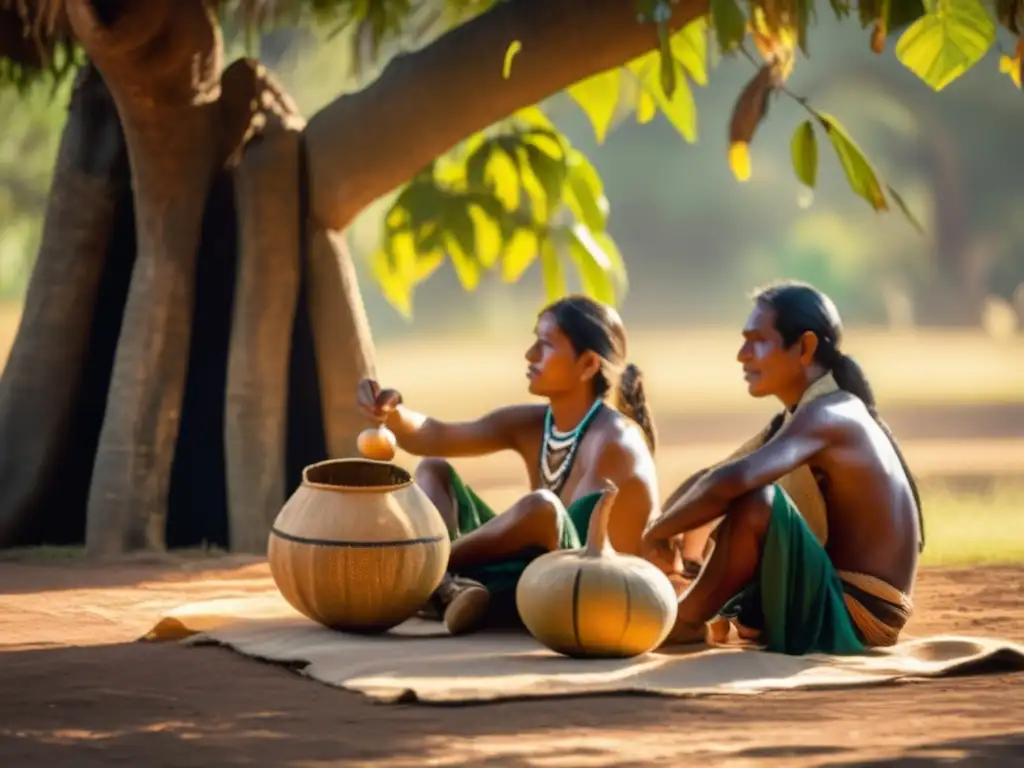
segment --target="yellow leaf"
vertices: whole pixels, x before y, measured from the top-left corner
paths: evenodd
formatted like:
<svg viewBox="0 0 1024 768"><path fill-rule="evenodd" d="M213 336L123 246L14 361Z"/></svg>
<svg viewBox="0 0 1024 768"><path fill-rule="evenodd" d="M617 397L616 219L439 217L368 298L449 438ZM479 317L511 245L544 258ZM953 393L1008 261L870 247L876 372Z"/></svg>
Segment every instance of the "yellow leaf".
<svg viewBox="0 0 1024 768"><path fill-rule="evenodd" d="M490 269L496 264L502 248L502 238L498 223L477 205L470 205L469 214L474 226L476 237L477 256L482 266L486 269Z"/></svg>
<svg viewBox="0 0 1024 768"><path fill-rule="evenodd" d="M1016 87L1020 90L1022 79L1022 60L1020 57L1012 58L1004 54L1000 59L1000 72L1008 75Z"/></svg>
<svg viewBox="0 0 1024 768"><path fill-rule="evenodd" d="M422 254L417 257L413 279L414 283L420 283L426 280L444 263L445 257L443 253L439 252L433 252L426 254Z"/></svg>
<svg viewBox="0 0 1024 768"><path fill-rule="evenodd" d="M522 228L517 228L507 243L502 260L501 279L507 283L514 283L518 281L529 267L538 254L538 237L533 231Z"/></svg>
<svg viewBox="0 0 1024 768"><path fill-rule="evenodd" d="M395 273L390 266L390 257L385 251L381 250L373 255L370 260L371 273L380 288L385 300L395 308L404 319L412 319L412 296L411 285Z"/></svg>
<svg viewBox="0 0 1024 768"><path fill-rule="evenodd" d="M671 98L666 96L660 82L659 53L654 51L631 61L627 66L637 77L641 86L637 107L637 121L643 125L653 119L659 107L669 121L684 138L692 144L697 141L696 107L693 94L681 65L675 62L677 86L674 90Z"/></svg>
<svg viewBox="0 0 1024 768"><path fill-rule="evenodd" d="M474 291L479 284L481 275L480 265L474 254L465 253L454 235L448 234L446 238L446 242L453 267L461 285L468 292Z"/></svg>
<svg viewBox="0 0 1024 768"><path fill-rule="evenodd" d="M698 136L696 106L692 91L686 78L679 65L674 64L679 71L677 85L670 100L660 88L655 95L658 104L670 122L683 137L690 143L696 143Z"/></svg>
<svg viewBox="0 0 1024 768"><path fill-rule="evenodd" d="M728 157L729 165L736 179L741 182L745 182L749 180L751 176L751 163L748 143L740 141L732 143L729 148Z"/></svg>
<svg viewBox="0 0 1024 768"><path fill-rule="evenodd" d="M514 40L507 49L504 60L503 75L504 79L509 79L511 75L511 71L512 61L515 56L522 48L522 44L520 40Z"/></svg>
<svg viewBox="0 0 1024 768"><path fill-rule="evenodd" d="M702 16L686 25L671 38L672 53L688 73L693 81L702 86L707 85L707 38L708 20L706 16Z"/></svg>
<svg viewBox="0 0 1024 768"><path fill-rule="evenodd" d="M579 105L589 118L594 130L596 140L600 145L605 141L619 101L622 77L620 68L615 68L594 76L575 84L568 89L568 93Z"/></svg>
<svg viewBox="0 0 1024 768"><path fill-rule="evenodd" d="M494 191L495 196L507 210L512 211L518 209L521 197L520 184L520 174L517 166L505 151L495 151L491 155L487 163L484 174L485 181Z"/></svg>
<svg viewBox="0 0 1024 768"><path fill-rule="evenodd" d="M941 91L983 57L996 38L995 24L981 0L935 0L933 7L910 26L901 36L896 47L896 57L909 69L936 91Z"/></svg>
<svg viewBox="0 0 1024 768"><path fill-rule="evenodd" d="M386 245L386 250L390 253L392 269L404 280L411 281L416 271L417 251L414 238L411 232L407 230L392 233Z"/></svg>
<svg viewBox="0 0 1024 768"><path fill-rule="evenodd" d="M637 107L637 120L639 124L645 124L651 121L657 113L657 104L653 96L644 88L639 95Z"/></svg>
<svg viewBox="0 0 1024 768"><path fill-rule="evenodd" d="M513 116L535 127L551 130L554 130L554 126L549 119L541 109L534 104L516 111Z"/></svg>

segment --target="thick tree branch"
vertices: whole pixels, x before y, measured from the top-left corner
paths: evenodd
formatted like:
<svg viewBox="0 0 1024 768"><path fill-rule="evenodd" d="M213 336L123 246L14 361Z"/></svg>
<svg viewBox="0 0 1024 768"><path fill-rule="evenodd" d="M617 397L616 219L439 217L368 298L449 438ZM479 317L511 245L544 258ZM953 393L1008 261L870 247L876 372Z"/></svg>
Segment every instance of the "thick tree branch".
<svg viewBox="0 0 1024 768"><path fill-rule="evenodd" d="M419 51L397 57L373 84L357 93L340 97L311 118L306 133L311 161L311 207L314 217L331 229L341 230L370 202L412 177L419 169L469 135L580 80L633 59L658 45L653 23L638 23L635 3L630 0L509 0L441 37ZM676 30L708 11L708 0L681 0L672 6L671 26ZM514 40L522 42L508 81L502 76L505 53Z"/></svg>

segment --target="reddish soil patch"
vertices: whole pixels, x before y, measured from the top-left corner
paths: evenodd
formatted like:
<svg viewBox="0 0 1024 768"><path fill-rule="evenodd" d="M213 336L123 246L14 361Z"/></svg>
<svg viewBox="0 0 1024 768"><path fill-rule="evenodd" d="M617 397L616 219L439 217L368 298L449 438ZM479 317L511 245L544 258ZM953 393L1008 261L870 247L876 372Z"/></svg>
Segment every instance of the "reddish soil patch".
<svg viewBox="0 0 1024 768"><path fill-rule="evenodd" d="M683 760L741 765L872 764L898 759L914 765L964 760L968 765L1010 765L1024 753L1024 675L1004 673L838 692L779 693L756 697L685 700L620 696L509 703L472 707L386 706L303 679L283 668L255 662L222 649L133 642L167 606L265 584L266 566L235 560L120 565L40 565L0 563L0 766L37 766L273 766L502 764L552 766L679 764ZM917 590L918 614L908 632L915 636L944 632L1024 638L1024 567L926 570Z"/></svg>

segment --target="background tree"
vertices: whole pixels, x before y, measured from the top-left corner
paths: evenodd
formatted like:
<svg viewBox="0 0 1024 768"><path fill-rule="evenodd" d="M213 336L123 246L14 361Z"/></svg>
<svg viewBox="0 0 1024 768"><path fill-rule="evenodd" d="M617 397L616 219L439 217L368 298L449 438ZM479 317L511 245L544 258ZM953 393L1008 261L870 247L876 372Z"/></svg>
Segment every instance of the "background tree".
<svg viewBox="0 0 1024 768"><path fill-rule="evenodd" d="M325 456L350 454L359 424L353 406L354 382L373 369L373 347L352 265L338 236L367 205L399 188L385 216L384 246L373 260L373 273L390 302L408 314L413 289L448 260L467 289L493 268L514 282L538 259L550 294L565 292L565 263L573 264L585 291L612 302L626 289L623 261L607 231L608 204L593 166L548 120L537 103L566 88L590 118L599 143L625 112L646 123L660 110L691 143L698 138L692 87L706 85L711 56L744 54L756 67L731 119L729 164L741 181L751 175L749 146L773 96L784 92L800 48L805 53L815 6L811 0L680 0L519 0L235 2L192 0L0 0L0 78L13 87L40 76L75 76L40 247L18 334L0 387L0 545L81 539L97 554L209 541L262 552L267 529L302 465ZM897 56L937 91L975 63L995 41L997 20L1016 36L1022 13L1018 2L879 0L860 4L855 13L876 51L887 34L900 33ZM269 24L295 28L333 23L356 40L362 66L390 60L365 88L329 103L307 122L267 70L247 57L224 68L225 35L245 34ZM869 163L835 117L794 96L808 111L792 138L793 165L801 182L816 186L819 136L834 148L852 189L878 211L907 206ZM1005 71L1019 80L1020 55L1003 62ZM851 16L849 3L830 0L839 18Z"/></svg>

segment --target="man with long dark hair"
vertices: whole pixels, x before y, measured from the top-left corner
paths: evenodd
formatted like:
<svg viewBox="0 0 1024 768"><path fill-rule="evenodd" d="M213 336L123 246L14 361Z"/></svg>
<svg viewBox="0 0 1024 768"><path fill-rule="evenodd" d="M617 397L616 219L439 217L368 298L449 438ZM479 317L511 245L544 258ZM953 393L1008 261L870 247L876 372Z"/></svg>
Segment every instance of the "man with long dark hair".
<svg viewBox="0 0 1024 768"><path fill-rule="evenodd" d="M758 291L745 326L738 356L751 396L778 398L784 407L752 450L692 477L670 498L662 516L645 531L645 542L657 549L674 536L708 529L717 519L712 555L680 601L677 622L668 644L705 640L708 622L718 617L733 621L746 639L757 637L769 650L793 654L815 652L858 653L867 646L893 645L912 612L912 592L923 535L918 491L893 435L877 414L874 396L861 368L841 350L842 324L834 304L826 295L805 283L785 282ZM781 481L807 469L824 502L824 521L813 532Z"/></svg>

